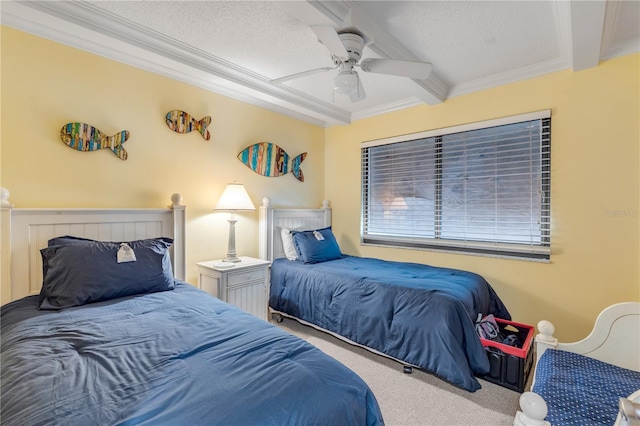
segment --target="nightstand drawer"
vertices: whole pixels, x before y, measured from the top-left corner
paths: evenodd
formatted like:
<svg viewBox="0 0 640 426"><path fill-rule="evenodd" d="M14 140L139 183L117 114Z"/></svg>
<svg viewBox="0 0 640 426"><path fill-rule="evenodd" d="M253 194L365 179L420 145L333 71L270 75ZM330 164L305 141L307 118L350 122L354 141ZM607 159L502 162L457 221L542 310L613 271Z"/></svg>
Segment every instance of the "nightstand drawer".
<svg viewBox="0 0 640 426"><path fill-rule="evenodd" d="M228 280L228 285L245 284L250 281L264 280L266 276L266 268L261 268L257 269L251 270L246 270L235 273L229 273Z"/></svg>

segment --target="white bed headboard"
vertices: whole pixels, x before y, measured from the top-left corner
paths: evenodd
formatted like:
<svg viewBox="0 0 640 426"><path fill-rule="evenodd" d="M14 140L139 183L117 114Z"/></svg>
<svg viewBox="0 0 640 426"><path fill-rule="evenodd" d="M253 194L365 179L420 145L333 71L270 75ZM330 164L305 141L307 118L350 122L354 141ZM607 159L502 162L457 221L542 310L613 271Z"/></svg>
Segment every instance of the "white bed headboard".
<svg viewBox="0 0 640 426"><path fill-rule="evenodd" d="M556 327L548 321L543 320L538 323L539 333L536 337L536 346L537 358L539 359L546 349L553 348L581 354L621 367L640 372L640 302L622 302L607 307L597 317L592 331L587 337L577 342L561 343L553 335Z"/></svg>
<svg viewBox="0 0 640 426"><path fill-rule="evenodd" d="M278 258L285 257L280 233L282 227L295 230L309 230L323 228L331 225L331 209L327 200L323 201L323 206L318 209L274 209L269 198L265 197L263 200L263 204L260 208L259 227L259 255L261 259L273 261Z"/></svg>
<svg viewBox="0 0 640 426"><path fill-rule="evenodd" d="M40 249L46 247L49 239L58 236L69 235L106 241L124 241L160 237L170 237L174 239L171 254L174 276L178 279L184 280L186 259L185 242L185 210L180 194L173 194L171 198L172 203L168 208L152 209L86 209L78 208L68 209L46 208L14 208L9 202L9 192L3 188L0 192L1 224L0 300L2 304L30 295L39 294L42 283L42 262Z"/></svg>

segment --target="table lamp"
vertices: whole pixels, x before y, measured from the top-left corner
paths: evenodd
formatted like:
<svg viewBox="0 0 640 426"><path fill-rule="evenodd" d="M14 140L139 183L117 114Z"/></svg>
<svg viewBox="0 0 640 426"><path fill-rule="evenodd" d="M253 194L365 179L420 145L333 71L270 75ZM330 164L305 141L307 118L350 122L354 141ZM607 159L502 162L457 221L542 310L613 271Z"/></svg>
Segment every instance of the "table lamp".
<svg viewBox="0 0 640 426"><path fill-rule="evenodd" d="M235 211L255 211L255 207L252 202L244 186L234 181L226 186L214 210L219 211L230 211L230 217L228 221L230 225L229 232L228 251L226 257L221 261L236 263L242 261L237 256L235 248L235 222L236 224Z"/></svg>

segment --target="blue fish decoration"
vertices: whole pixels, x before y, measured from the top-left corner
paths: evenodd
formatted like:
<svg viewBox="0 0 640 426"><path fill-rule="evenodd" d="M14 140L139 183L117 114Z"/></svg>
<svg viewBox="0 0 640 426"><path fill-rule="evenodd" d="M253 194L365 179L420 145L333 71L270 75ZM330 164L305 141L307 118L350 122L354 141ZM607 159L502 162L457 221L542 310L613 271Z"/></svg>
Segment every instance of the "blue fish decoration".
<svg viewBox="0 0 640 426"><path fill-rule="evenodd" d="M66 124L62 127L60 136L62 140L67 146L80 151L93 151L106 148L111 149L114 154L122 160L126 160L128 155L122 144L128 140L130 133L126 129L112 136L108 136L89 124L76 122Z"/></svg>
<svg viewBox="0 0 640 426"><path fill-rule="evenodd" d="M205 140L210 140L210 134L207 128L211 122L211 117L207 116L200 120L199 121L186 112L179 110L174 110L167 113L166 118L166 122L169 128L174 131L180 133L187 133L196 130L202 135Z"/></svg>
<svg viewBox="0 0 640 426"><path fill-rule="evenodd" d="M255 172L261 175L269 177L274 177L284 175L291 171L298 181L304 182L304 176L300 167L301 163L306 157L307 153L305 152L292 159L289 167L289 156L281 147L269 142L260 142L246 148L238 154L238 159Z"/></svg>

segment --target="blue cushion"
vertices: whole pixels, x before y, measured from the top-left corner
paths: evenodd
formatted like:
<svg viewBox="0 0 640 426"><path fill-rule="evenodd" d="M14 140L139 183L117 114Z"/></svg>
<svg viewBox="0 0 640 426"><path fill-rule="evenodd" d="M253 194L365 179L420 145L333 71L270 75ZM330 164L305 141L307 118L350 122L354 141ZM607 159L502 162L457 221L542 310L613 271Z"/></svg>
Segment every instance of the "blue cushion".
<svg viewBox="0 0 640 426"><path fill-rule="evenodd" d="M38 308L54 310L136 294L172 290L175 286L170 257L168 249L174 241L169 238L156 238L126 242L135 254L136 261L121 263L117 263L117 255L121 242L104 242L71 237L60 237L50 240L50 246L41 250L43 265L43 283L38 302Z"/></svg>
<svg viewBox="0 0 640 426"><path fill-rule="evenodd" d="M313 231L292 231L294 244L300 260L304 263L316 263L343 258L338 244L332 232L331 227L327 227ZM321 235L322 239L316 237L317 234Z"/></svg>

